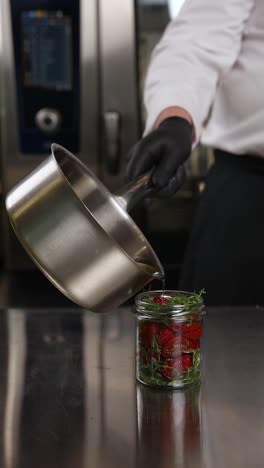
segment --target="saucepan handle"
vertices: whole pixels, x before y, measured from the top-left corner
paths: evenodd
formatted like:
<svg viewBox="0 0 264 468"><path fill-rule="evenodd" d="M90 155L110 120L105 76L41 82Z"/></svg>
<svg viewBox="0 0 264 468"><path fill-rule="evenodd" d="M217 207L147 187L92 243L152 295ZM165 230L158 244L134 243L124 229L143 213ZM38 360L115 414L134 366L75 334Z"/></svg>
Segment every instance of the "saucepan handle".
<svg viewBox="0 0 264 468"><path fill-rule="evenodd" d="M145 198L153 194L155 190L151 182L151 176L153 171L152 170L141 176L137 180L130 183L125 186L119 191L114 194L115 197L118 201L123 207L128 212L132 210L135 205Z"/></svg>

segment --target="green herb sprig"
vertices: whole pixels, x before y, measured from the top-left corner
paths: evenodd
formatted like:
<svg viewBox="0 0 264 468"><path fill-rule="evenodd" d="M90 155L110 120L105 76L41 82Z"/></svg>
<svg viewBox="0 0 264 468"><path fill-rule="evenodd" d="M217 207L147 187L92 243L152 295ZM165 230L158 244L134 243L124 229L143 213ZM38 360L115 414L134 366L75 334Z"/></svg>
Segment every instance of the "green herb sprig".
<svg viewBox="0 0 264 468"><path fill-rule="evenodd" d="M147 309L156 312L165 311L170 308L174 306L178 306L182 308L182 310L187 312L193 310L197 305L201 303L202 298L205 294L205 290L203 288L200 292L189 295L181 294L180 293L174 296L168 296L165 294L161 297L165 297L168 302L166 305L158 303L153 302L153 296L147 293L142 299L146 304Z"/></svg>
<svg viewBox="0 0 264 468"><path fill-rule="evenodd" d="M144 366L142 364L139 376L140 380L150 385L161 386L181 386L185 384L190 384L195 381L199 381L201 376L200 365L200 349L197 349L192 352L193 358L193 363L191 367L180 377L176 378L172 380L166 378L159 373L166 368L166 365L160 363L154 358L150 359Z"/></svg>

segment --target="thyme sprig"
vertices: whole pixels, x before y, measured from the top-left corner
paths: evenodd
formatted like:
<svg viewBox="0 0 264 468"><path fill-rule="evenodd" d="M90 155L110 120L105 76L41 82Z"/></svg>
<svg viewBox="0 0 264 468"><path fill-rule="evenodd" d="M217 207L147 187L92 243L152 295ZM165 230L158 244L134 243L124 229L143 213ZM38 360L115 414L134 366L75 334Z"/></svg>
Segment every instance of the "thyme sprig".
<svg viewBox="0 0 264 468"><path fill-rule="evenodd" d="M153 302L153 295L148 293L142 297L141 301L145 303L148 310L160 312L162 311L164 312L168 309L175 306L179 306L182 310L187 312L193 310L197 305L201 303L202 298L205 294L205 290L203 288L200 292L191 294L182 294L180 293L173 296L167 295L165 294L161 296L167 299L168 304L162 304Z"/></svg>
<svg viewBox="0 0 264 468"><path fill-rule="evenodd" d="M140 373L139 376L142 381L151 385L166 386L170 386L181 385L191 383L200 379L201 374L200 367L200 349L193 350L193 364L183 375L178 377L174 379L169 379L163 376L161 373L162 370L166 369L167 366L153 358L150 359L145 365L141 365Z"/></svg>

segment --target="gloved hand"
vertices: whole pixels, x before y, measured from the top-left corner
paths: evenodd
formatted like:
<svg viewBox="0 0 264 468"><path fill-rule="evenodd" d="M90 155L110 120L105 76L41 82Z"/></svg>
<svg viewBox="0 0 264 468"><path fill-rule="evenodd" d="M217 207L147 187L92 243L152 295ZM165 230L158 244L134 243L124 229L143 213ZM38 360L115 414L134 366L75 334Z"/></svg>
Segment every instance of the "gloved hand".
<svg viewBox="0 0 264 468"><path fill-rule="evenodd" d="M192 126L185 119L178 117L170 117L162 122L157 128L133 146L128 155L127 176L129 180L134 180L139 176L153 169L152 178L153 190L160 196L171 196L179 189L183 182L185 172L182 165L190 155L192 147Z"/></svg>

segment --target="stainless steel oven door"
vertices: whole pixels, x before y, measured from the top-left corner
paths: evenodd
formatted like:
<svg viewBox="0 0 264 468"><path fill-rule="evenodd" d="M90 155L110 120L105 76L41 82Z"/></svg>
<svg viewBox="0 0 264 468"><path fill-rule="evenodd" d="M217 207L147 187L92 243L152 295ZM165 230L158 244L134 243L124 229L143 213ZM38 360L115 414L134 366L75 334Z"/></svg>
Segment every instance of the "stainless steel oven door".
<svg viewBox="0 0 264 468"><path fill-rule="evenodd" d="M73 143L71 136L71 125L76 134L75 153L92 171L98 174L98 106L99 100L98 77L98 0L27 0L0 0L0 93L1 105L0 128L1 132L0 149L2 173L1 177L4 194L45 159L45 148L50 154L50 142L60 142L59 137L69 139L69 144ZM14 237L6 219L5 228L5 258L7 267L11 270L33 268ZM53 61L59 75L61 66L55 62L61 58L62 63L73 77L71 86L69 76L67 82L56 87L43 87L50 61ZM44 34L42 25L37 23L42 18L47 22L60 22L56 31ZM55 130L57 124L64 128L64 137L55 131L47 133L47 130ZM26 56L30 65L27 71L23 65ZM32 70L39 66L41 62L41 70L34 74ZM46 147L38 152L42 139ZM64 40L70 29L69 42ZM71 104L67 101L72 89ZM57 101L61 106L58 112L56 107ZM38 41L33 39L37 33ZM35 63L36 57L41 59ZM32 107L32 115L28 110ZM34 149L31 145L35 141ZM41 87L38 82L39 78L41 82ZM69 45L67 50L65 43Z"/></svg>
<svg viewBox="0 0 264 468"><path fill-rule="evenodd" d="M100 140L101 156L100 175L106 185L113 190L117 189L124 181L125 158L130 148L140 136L144 127L143 86L144 80L151 53L161 36L170 19L172 12L172 1L162 0L110 0L99 0L99 49L100 53L101 125L102 131Z"/></svg>
<svg viewBox="0 0 264 468"><path fill-rule="evenodd" d="M125 157L130 147L139 138L139 101L137 67L136 20L135 2L131 0L99 0L100 62L101 110L101 124L100 147L101 155L100 176L104 183L113 191L123 186L124 178Z"/></svg>

